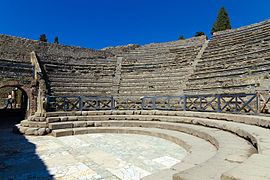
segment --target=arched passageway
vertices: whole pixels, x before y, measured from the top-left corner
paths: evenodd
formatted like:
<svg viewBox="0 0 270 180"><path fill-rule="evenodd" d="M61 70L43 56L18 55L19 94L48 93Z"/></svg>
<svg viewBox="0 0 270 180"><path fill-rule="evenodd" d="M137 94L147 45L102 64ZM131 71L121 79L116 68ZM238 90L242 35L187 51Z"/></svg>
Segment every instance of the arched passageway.
<svg viewBox="0 0 270 180"><path fill-rule="evenodd" d="M29 108L29 99L27 94L25 90L20 87L16 86L4 86L0 88L0 127L11 127L19 122L24 119L26 115Z"/></svg>

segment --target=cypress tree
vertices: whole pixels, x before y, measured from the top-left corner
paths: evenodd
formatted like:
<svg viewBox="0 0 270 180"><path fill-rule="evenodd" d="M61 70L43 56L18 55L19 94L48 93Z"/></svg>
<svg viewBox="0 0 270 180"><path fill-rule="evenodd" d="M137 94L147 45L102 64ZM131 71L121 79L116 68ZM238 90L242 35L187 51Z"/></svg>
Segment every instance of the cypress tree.
<svg viewBox="0 0 270 180"><path fill-rule="evenodd" d="M59 44L58 36L57 35L54 39L54 44Z"/></svg>
<svg viewBox="0 0 270 180"><path fill-rule="evenodd" d="M224 7L221 7L218 12L217 18L213 25L211 30L211 34L213 34L215 32L224 30L231 29L230 21L227 13Z"/></svg>
<svg viewBox="0 0 270 180"><path fill-rule="evenodd" d="M47 42L47 39L45 34L41 34L39 38L40 41L43 42Z"/></svg>

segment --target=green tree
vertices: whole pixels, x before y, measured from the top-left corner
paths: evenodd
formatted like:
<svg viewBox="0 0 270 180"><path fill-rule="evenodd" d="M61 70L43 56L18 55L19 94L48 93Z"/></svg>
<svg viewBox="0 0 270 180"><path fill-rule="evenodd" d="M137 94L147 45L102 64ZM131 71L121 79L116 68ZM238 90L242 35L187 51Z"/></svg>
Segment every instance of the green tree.
<svg viewBox="0 0 270 180"><path fill-rule="evenodd" d="M185 39L183 35L180 35L178 39L179 40L185 40Z"/></svg>
<svg viewBox="0 0 270 180"><path fill-rule="evenodd" d="M58 36L55 36L54 40L54 44L59 44Z"/></svg>
<svg viewBox="0 0 270 180"><path fill-rule="evenodd" d="M206 34L203 33L205 32L196 32L195 37L201 36Z"/></svg>
<svg viewBox="0 0 270 180"><path fill-rule="evenodd" d="M45 34L41 34L39 38L40 41L43 42L47 42L47 39Z"/></svg>
<svg viewBox="0 0 270 180"><path fill-rule="evenodd" d="M213 25L211 30L211 34L213 34L215 32L224 30L231 29L231 26L229 18L227 13L224 7L221 7L218 12L217 18Z"/></svg>

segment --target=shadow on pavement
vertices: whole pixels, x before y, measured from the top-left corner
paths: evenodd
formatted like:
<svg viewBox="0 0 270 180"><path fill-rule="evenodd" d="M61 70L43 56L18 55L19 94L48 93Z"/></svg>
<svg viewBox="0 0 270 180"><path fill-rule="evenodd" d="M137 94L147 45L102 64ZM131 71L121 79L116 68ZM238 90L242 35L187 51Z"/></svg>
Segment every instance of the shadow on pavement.
<svg viewBox="0 0 270 180"><path fill-rule="evenodd" d="M0 180L32 180L36 179L41 180L46 180L53 179L44 163L39 157L36 153L36 145L28 141L27 137L23 135L14 134L12 131L12 127L23 119L24 115L22 113L15 110L3 111L5 110L0 110Z"/></svg>

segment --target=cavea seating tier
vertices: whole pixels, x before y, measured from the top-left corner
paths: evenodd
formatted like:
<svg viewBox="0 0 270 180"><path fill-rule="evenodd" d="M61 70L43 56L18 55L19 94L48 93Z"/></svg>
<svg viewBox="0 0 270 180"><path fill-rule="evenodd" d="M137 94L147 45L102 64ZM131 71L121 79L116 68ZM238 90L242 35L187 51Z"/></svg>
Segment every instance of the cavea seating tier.
<svg viewBox="0 0 270 180"><path fill-rule="evenodd" d="M194 72L188 79L184 93L191 94L219 93L223 90L227 93L235 93L239 92L244 93L255 92L259 87L262 80L269 78L270 66L269 56L270 48L270 35L269 31L270 27L270 20L263 22L233 30L215 33L204 51L201 57L197 62Z"/></svg>
<svg viewBox="0 0 270 180"><path fill-rule="evenodd" d="M26 77L30 77L31 78L34 74L34 66L33 68L32 64L19 62L19 61L8 60L0 59L0 74L2 78L10 78L20 76Z"/></svg>
<svg viewBox="0 0 270 180"><path fill-rule="evenodd" d="M121 66L121 77L119 85L118 96L127 97L136 97L156 95L158 96L171 95L178 95L182 94L185 82L187 78L193 70L192 64L194 59L195 59L205 41L205 37L199 37L198 39L194 38L194 43L188 43L189 40L185 41L179 41L179 45L173 46L169 46L165 44L160 44L159 47L149 49L149 46L144 46L136 49L127 53L121 55L123 59Z"/></svg>
<svg viewBox="0 0 270 180"><path fill-rule="evenodd" d="M233 145L233 142L238 138L245 143L254 145L249 147L257 150L258 154L252 155L250 164L247 158L247 162L242 159L243 155L239 156L230 155L226 156L229 160L225 160L226 167L223 163L225 158L214 158L218 155L214 156L200 165L184 170L185 168L178 171L165 170L146 178L149 179L159 179L156 177L167 177L168 174L173 175L174 179L186 178L191 179L195 178L194 174L205 174L205 179L211 179L212 176L224 179L234 179L234 177L241 177L238 179L243 179L234 169L240 169L245 172L242 167L246 167L249 173L253 177L259 177L259 173L253 169L262 160L261 156L265 156L264 160L268 161L268 157L270 154L270 143L269 139L270 133L269 129L270 125L270 117L213 113L193 112L175 111L126 111L122 111L85 111L63 112L53 112L44 114L41 122L36 122L34 118L22 122L21 126L30 126L29 123L37 124L41 127L46 127L50 129L55 136L69 135L86 133L103 132L128 132L132 128L142 128L141 131L145 128L152 132L151 128L157 128L163 130L184 132L201 138L206 137L213 144L217 144L224 141L224 137L229 135L218 135L218 132L228 134L234 138L234 140L230 140L223 146L218 146L226 148L234 146L239 149L239 142ZM266 178L270 177L269 173L263 172ZM205 136L199 136L197 132L203 132ZM205 173L206 169L216 169ZM220 163L221 168L210 168L213 166L218 167ZM209 139L214 136L217 141ZM252 150L247 153L253 152L257 153ZM239 160L244 162L239 164ZM231 153L232 149L227 151ZM228 165L228 163L233 165Z"/></svg>
<svg viewBox="0 0 270 180"><path fill-rule="evenodd" d="M88 122L92 126L96 126L93 128L112 128L118 126L123 129L131 127L145 128L146 127L151 128L156 127L154 128L171 129L167 126L171 124L170 128L175 128L178 126L188 126L201 128L203 126L215 128L231 132L236 135L248 140L247 142L251 142L258 151L259 154L252 155L250 161L249 159L240 164L238 162L236 168L228 168L228 170L221 173L221 179L235 179L233 178L245 179L247 176L240 175L246 173L254 177L260 177L260 173L255 170L258 164L262 163L267 167L267 163L259 161L265 161L269 162L270 148L270 143L269 138L270 134L269 130L270 124L270 117L242 115L226 114L214 113L192 112L160 111L95 111L97 112L90 111L88 112L65 112L47 113L47 121L49 122L49 126L54 127L58 127L53 133L57 132L62 133L69 135L74 134L77 128L77 133L89 133L92 131L93 127L85 127ZM193 175L195 174L205 172L204 167L210 168L207 166L200 166L185 170L174 175L174 179L186 178L191 179L198 177ZM266 179L270 177L270 176L267 172L263 171L264 178ZM57 129L61 126L61 122L67 128L73 128L71 129ZM208 162L209 164L217 166L216 162L213 158L213 162ZM161 174L158 176L153 175L153 179L161 176ZM236 169L241 169L241 173L237 172ZM210 179L209 173L205 178ZM205 133L212 131L207 129ZM238 158L234 156L233 157L239 160ZM164 172L165 173L164 177L168 174ZM229 142L225 145L228 146Z"/></svg>
<svg viewBox="0 0 270 180"><path fill-rule="evenodd" d="M102 126L110 126L104 129L100 128L95 128L94 133L105 131L106 132L110 132L111 127L114 131L119 132L115 127L119 126L122 127L147 127L150 129L153 127L168 129L168 130L185 132L202 138L209 141L217 147L217 153L212 157L205 162L197 166L193 169L186 169L187 172L183 171L179 176L187 178L191 178L192 175L189 175L185 173L197 174L201 176L205 179L210 176L212 176L218 179L222 173L234 167L250 156L251 154L257 152L254 148L244 140L232 134L223 131L190 125L184 124L173 124L168 123L144 122L132 122L126 121L122 122L116 121L100 122ZM74 128L73 131L74 134L82 134L92 132L92 128ZM216 169L212 171L203 175L199 172L209 168ZM163 177L166 179L170 179L172 177L167 175ZM232 157L239 156L244 159L236 159ZM130 130L127 128L123 130L124 132ZM228 142L235 142L235 144L231 143L228 146ZM146 179L156 179L150 176L150 177ZM157 176L158 172L155 176L159 177L161 180L161 176ZM66 132L70 131L70 129L66 129ZM53 131L52 133L58 133ZM229 160L224 160L226 158ZM61 133L63 133L63 129Z"/></svg>

